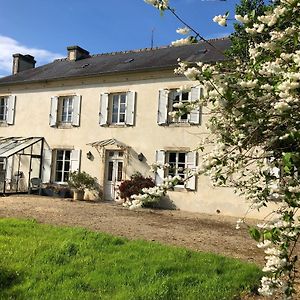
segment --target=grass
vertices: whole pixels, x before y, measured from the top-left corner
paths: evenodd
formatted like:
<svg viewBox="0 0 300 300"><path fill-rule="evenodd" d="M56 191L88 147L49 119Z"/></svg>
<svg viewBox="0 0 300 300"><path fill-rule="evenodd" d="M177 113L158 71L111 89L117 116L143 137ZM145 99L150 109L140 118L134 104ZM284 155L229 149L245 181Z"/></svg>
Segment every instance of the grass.
<svg viewBox="0 0 300 300"><path fill-rule="evenodd" d="M251 290L257 285L261 274L257 266L232 259L208 253L198 253L182 248L167 246L156 243L137 240L133 241L80 228L73 228L44 225L32 220L0 219L0 299L134 299L165 299L204 300L239 299L240 294Z"/></svg>

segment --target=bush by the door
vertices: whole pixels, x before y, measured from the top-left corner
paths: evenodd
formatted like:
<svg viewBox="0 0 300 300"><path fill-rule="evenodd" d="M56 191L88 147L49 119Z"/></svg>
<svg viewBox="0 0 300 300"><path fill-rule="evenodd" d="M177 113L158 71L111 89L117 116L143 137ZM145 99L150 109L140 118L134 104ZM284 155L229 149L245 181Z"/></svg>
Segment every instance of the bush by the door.
<svg viewBox="0 0 300 300"><path fill-rule="evenodd" d="M130 197L135 194L136 195L141 193L143 188L147 188L154 187L155 185L154 180L150 177L145 177L140 174L141 173L136 173L131 176L129 180L125 180L121 183L119 188L120 192L120 197L126 201L131 199L130 198Z"/></svg>

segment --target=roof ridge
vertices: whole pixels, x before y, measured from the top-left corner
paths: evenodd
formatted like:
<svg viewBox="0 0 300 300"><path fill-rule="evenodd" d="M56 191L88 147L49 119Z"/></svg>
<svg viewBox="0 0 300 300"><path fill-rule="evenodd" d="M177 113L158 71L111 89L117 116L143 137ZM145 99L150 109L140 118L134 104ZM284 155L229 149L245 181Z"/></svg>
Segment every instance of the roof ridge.
<svg viewBox="0 0 300 300"><path fill-rule="evenodd" d="M137 49L127 50L116 51L100 53L98 54L93 54L89 56L92 57L96 57L108 55L114 55L123 54L138 53L143 52L160 50L162 49L175 48L175 47L175 46L169 45L163 45L165 46L151 47L141 48ZM207 39L207 41L215 41L228 39L228 36L224 37ZM66 58L58 58L60 59L55 59L54 62L59 61L65 61L68 59ZM193 44L195 44L204 43L206 42L202 40L201 41ZM183 46L187 46L194 45L192 44L188 45L181 45ZM178 47L177 45L176 48L179 48Z"/></svg>
<svg viewBox="0 0 300 300"><path fill-rule="evenodd" d="M178 47L179 46L165 45L164 46L152 47L154 48L149 47L136 49L129 50L117 51L103 53L95 54L91 55L91 57L95 57L105 55L111 55L122 54L133 53L137 53L147 51L159 50L163 49L172 48ZM228 39L228 36L224 36L226 37L215 38L207 39L207 41L212 41L223 40ZM202 40L194 44L203 43L206 42ZM190 46L188 45L181 45L184 46ZM192 44L190 44L190 45L194 45Z"/></svg>
<svg viewBox="0 0 300 300"><path fill-rule="evenodd" d="M166 49L171 47L173 46L167 45L165 46L161 46L150 48L150 47L135 49L129 50L125 50L109 52L96 54L91 55L91 57L94 57L106 55L126 54L131 53L136 53L150 51L155 50Z"/></svg>

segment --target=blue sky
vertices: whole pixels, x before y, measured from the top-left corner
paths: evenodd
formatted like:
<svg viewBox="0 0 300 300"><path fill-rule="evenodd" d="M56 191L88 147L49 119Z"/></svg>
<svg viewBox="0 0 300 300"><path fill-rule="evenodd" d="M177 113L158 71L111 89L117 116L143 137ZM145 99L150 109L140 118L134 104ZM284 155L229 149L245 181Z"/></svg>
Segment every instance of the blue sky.
<svg viewBox="0 0 300 300"><path fill-rule="evenodd" d="M168 45L173 41L182 37L175 32L178 27L182 27L180 23L168 12L161 16L157 10L141 0L5 0L0 0L1 13L0 24L0 77L11 73L12 53L30 54L36 57L37 65L46 64L56 58L66 57L66 46L78 45L87 50L92 54L151 47L151 33L154 29L154 46ZM224 29L211 21L215 15L222 14L228 10L233 17L235 5L240 2L236 0L219 1L209 0L170 0L170 6L176 8L176 12L206 38L215 38L227 35L233 30L231 24Z"/></svg>

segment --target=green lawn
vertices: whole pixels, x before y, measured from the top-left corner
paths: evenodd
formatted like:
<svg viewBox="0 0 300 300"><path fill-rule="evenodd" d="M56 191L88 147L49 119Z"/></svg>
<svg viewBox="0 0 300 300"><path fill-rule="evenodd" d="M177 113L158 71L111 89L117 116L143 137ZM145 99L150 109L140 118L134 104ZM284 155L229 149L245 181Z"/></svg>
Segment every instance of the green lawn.
<svg viewBox="0 0 300 300"><path fill-rule="evenodd" d="M59 227L39 224L33 220L0 219L0 299L127 299L163 299L204 300L239 299L239 295L253 289L258 283L261 274L258 267L233 259L206 253L199 253L181 248L166 246L156 243L137 240L133 241L87 230L80 228Z"/></svg>

